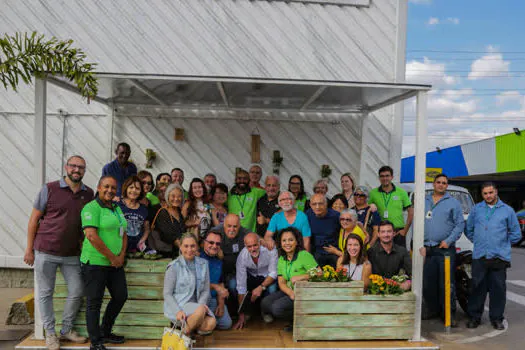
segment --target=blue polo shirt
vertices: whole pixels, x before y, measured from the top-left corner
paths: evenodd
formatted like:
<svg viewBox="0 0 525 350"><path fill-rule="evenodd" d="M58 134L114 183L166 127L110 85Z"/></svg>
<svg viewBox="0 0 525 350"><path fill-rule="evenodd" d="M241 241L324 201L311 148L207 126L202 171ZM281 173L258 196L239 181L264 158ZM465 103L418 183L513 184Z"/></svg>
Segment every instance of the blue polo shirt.
<svg viewBox="0 0 525 350"><path fill-rule="evenodd" d="M206 254L202 248L200 251L200 257L208 261L210 280L210 284L217 284L222 283L222 261L217 257L212 257ZM211 298L217 298L217 292L211 288Z"/></svg>
<svg viewBox="0 0 525 350"><path fill-rule="evenodd" d="M284 212L279 212L273 215L268 226L268 231L275 233L280 230L291 226L297 228L301 232L303 237L311 237L311 232L307 216L301 210L297 210L295 221L291 224L289 224L285 216Z"/></svg>
<svg viewBox="0 0 525 350"><path fill-rule="evenodd" d="M321 218L317 217L311 208L306 211L306 213L311 230L311 234L313 238L313 245L317 254L329 254L321 247L331 245L337 248L337 241L340 228L339 218L340 213L330 208L328 208L327 214Z"/></svg>
<svg viewBox="0 0 525 350"><path fill-rule="evenodd" d="M511 258L511 243L517 243L521 238L521 232L517 217L513 209L502 201L498 199L497 203L491 208L484 201L475 205L470 212L467 222L465 233L468 239L474 243L473 256L474 259L486 258L487 259L498 258L505 261L510 262Z"/></svg>
<svg viewBox="0 0 525 350"><path fill-rule="evenodd" d="M136 166L132 163L128 162L128 166L122 168L116 158L115 160L105 165L102 170L102 176L106 176L109 175L114 177L117 181L117 191L116 196L121 197L121 189L122 185L127 178L133 175L137 175L137 170Z"/></svg>
<svg viewBox="0 0 525 350"><path fill-rule="evenodd" d="M464 224L463 211L460 203L447 192L435 205L431 193L425 197L425 218L424 241L424 246L438 246L444 240L449 246L455 243L460 237L464 229Z"/></svg>

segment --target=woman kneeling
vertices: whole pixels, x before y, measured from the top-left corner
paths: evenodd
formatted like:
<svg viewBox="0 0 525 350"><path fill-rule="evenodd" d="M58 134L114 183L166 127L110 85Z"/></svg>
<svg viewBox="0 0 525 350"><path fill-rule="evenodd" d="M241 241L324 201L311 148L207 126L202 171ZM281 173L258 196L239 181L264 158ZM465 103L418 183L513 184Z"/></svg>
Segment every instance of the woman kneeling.
<svg viewBox="0 0 525 350"><path fill-rule="evenodd" d="M278 281L279 291L271 294L264 298L261 303L262 314L265 322L271 322L273 317L284 319L290 321L293 319L293 314L295 295L294 291L295 283L299 281L305 281L309 279L308 270L314 268L318 265L313 256L305 250L301 233L296 227L288 227L278 232L276 241L277 243L279 257L278 264ZM292 326L288 326L284 328L287 332L292 330Z"/></svg>
<svg viewBox="0 0 525 350"><path fill-rule="evenodd" d="M196 256L198 249L198 244L195 236L188 233L182 236L180 243L180 256L168 265L168 268L165 274L164 287L164 315L174 323L180 323L186 320L186 334L190 335L194 331L201 335L210 334L216 326L216 321L213 314L207 307L207 302L210 296L210 281L208 264L206 260Z"/></svg>

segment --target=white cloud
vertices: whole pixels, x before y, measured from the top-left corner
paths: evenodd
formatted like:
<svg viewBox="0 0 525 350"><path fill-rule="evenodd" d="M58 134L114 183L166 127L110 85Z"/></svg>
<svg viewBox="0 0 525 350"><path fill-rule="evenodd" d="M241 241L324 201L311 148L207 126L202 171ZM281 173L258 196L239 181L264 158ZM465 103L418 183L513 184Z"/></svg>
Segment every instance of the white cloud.
<svg viewBox="0 0 525 350"><path fill-rule="evenodd" d="M466 97L472 96L473 94L473 89L471 88L464 88L466 89L456 90L444 90L442 93L443 96L452 100L457 100Z"/></svg>
<svg viewBox="0 0 525 350"><path fill-rule="evenodd" d="M438 85L455 85L458 81L457 77L445 74L445 64L432 61L425 57L423 62L412 60L406 64L406 82Z"/></svg>
<svg viewBox="0 0 525 350"><path fill-rule="evenodd" d="M502 105L511 102L521 102L522 98L520 92L516 91L505 91L496 96L496 100L498 105Z"/></svg>
<svg viewBox="0 0 525 350"><path fill-rule="evenodd" d="M428 21L427 20L427 25L431 26L439 24L440 20L438 18L434 17L430 17Z"/></svg>
<svg viewBox="0 0 525 350"><path fill-rule="evenodd" d="M506 76L509 71L510 61L505 61L501 53L498 53L496 49L492 46L488 46L487 49L488 53L482 57L474 61L471 66L471 70L468 75L468 79L473 80L484 78Z"/></svg>
<svg viewBox="0 0 525 350"><path fill-rule="evenodd" d="M432 112L433 115L444 116L462 114L470 114L475 112L477 107L476 101L472 99L465 101L455 101L451 99L446 97L441 96L439 97L435 97L429 98L428 103L428 110Z"/></svg>
<svg viewBox="0 0 525 350"><path fill-rule="evenodd" d="M456 25L458 25L460 22L459 18L453 17L448 17L446 21L449 23Z"/></svg>

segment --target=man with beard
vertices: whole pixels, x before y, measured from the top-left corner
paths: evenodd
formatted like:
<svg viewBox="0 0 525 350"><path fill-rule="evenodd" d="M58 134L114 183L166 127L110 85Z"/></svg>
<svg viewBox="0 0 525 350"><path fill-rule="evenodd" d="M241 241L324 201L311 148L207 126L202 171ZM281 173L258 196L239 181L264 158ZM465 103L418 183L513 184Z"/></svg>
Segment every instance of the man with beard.
<svg viewBox="0 0 525 350"><path fill-rule="evenodd" d="M109 163L104 166L102 170L102 176L110 176L114 177L117 181L117 191L116 196L114 200L116 201L120 200L121 194L121 189L122 185L127 178L134 175L137 175L137 169L135 165L129 161L130 156L131 152L130 145L123 142L118 144L115 150L116 159Z"/></svg>
<svg viewBox="0 0 525 350"><path fill-rule="evenodd" d="M239 169L236 174L235 185L230 192L227 203L229 213L239 215L241 226L247 229L251 232L256 232L257 201L264 196L265 191L258 188L250 188L249 184L250 180L249 173L243 169Z"/></svg>
<svg viewBox="0 0 525 350"><path fill-rule="evenodd" d="M469 214L465 231L466 237L474 243L472 258L472 292L468 301L468 315L470 319L467 324L467 328L475 328L479 326L484 308L487 293L489 293L489 317L492 325L497 331L505 328L503 323L506 300L506 269L510 267L511 255L511 244L518 242L521 238L521 232L517 217L513 209L498 198L498 193L495 183L487 182L482 185L481 193L484 201L474 206Z"/></svg>
<svg viewBox="0 0 525 350"><path fill-rule="evenodd" d="M236 264L236 277L238 297L239 304L241 304L246 294L251 291L249 299L244 301L245 304L249 305L259 300L264 296L277 291L277 285L275 282L277 279L277 267L278 255L276 249L269 250L260 245L260 237L254 233L249 233L244 238L244 244L245 246L238 256ZM243 308L241 308L238 321L234 326L234 329L241 329L245 326L246 320Z"/></svg>
<svg viewBox="0 0 525 350"><path fill-rule="evenodd" d="M307 251L310 251L310 241L311 231L306 214L295 208L294 204L295 198L292 192L288 191L282 191L278 198L279 205L282 210L274 215L271 219L264 237L264 244L269 249L273 249L275 246L275 242L273 238L276 232L288 227L292 226L298 229L301 233L303 237L304 246Z"/></svg>
<svg viewBox="0 0 525 350"><path fill-rule="evenodd" d="M79 257L83 236L80 213L85 204L91 201L94 196L93 190L82 183L86 168L85 160L80 156L76 155L69 158L65 164L66 177L43 186L34 203L28 226L27 246L24 257L24 262L30 266L34 266L37 283L37 299L45 332L47 349L59 349L59 339L55 332L55 317L53 309L53 296L57 268L60 268L67 286L68 296L64 307L62 327L60 334L62 339L80 343L87 342L86 338L78 335L73 329L73 322L81 305L83 293L83 284Z"/></svg>
<svg viewBox="0 0 525 350"><path fill-rule="evenodd" d="M264 237L270 220L275 213L280 210L278 199L280 187L280 181L278 177L274 175L266 176L265 186L266 194L262 198L258 200L257 205L257 210L258 214L257 219L257 233L260 237Z"/></svg>

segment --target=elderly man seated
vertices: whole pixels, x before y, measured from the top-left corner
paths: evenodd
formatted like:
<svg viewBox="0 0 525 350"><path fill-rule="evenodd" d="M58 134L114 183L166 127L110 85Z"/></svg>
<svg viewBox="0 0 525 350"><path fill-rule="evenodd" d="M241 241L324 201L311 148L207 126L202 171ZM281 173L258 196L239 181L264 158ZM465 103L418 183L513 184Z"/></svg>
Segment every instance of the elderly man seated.
<svg viewBox="0 0 525 350"><path fill-rule="evenodd" d="M306 251L310 251L310 240L311 232L307 216L305 214L294 207L295 198L291 191L282 191L278 198L278 203L282 211L275 213L271 219L265 234L265 245L268 249L272 249L275 247L274 234L278 231L291 226L297 228L301 233Z"/></svg>
<svg viewBox="0 0 525 350"><path fill-rule="evenodd" d="M223 273L224 283L229 291L230 295L236 295L236 280L235 271L237 258L244 246L244 238L250 231L242 227L241 227L239 215L233 214L228 214L225 218L224 222L225 223L211 229L211 231L219 233L222 235L222 243L221 248L223 256Z"/></svg>
<svg viewBox="0 0 525 350"><path fill-rule="evenodd" d="M403 273L410 276L412 272L412 265L411 258L405 247L393 243L394 233L394 227L391 222L384 220L379 225L379 243L368 250L368 256L369 260L372 265L372 273L385 277L390 278L395 275ZM411 284L409 279L400 286L405 290L409 290Z"/></svg>
<svg viewBox="0 0 525 350"><path fill-rule="evenodd" d="M270 250L260 245L260 237L254 233L250 233L245 236L244 241L245 246L237 258L236 267L236 276L239 305L243 305L243 300L248 292L251 292L251 296L247 296L248 300L244 300L244 305L248 305L254 303L259 300L264 296L277 291L277 285L275 282L277 278L277 267L278 255L276 249ZM235 329L242 329L246 322L244 307L241 307L238 321L234 326Z"/></svg>

